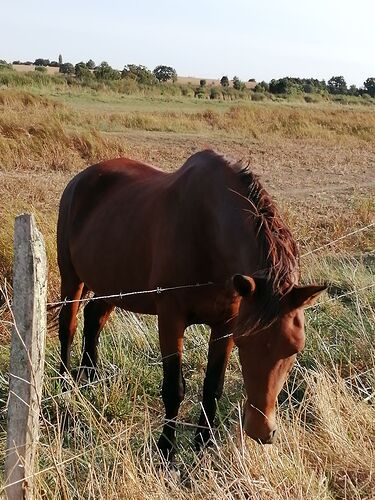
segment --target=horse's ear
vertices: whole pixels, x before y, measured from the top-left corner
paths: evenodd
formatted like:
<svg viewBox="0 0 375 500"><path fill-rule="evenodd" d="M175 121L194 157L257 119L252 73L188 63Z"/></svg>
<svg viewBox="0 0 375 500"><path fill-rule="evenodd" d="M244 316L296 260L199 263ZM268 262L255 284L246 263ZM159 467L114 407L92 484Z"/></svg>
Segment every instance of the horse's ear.
<svg viewBox="0 0 375 500"><path fill-rule="evenodd" d="M305 286L294 286L290 293L290 297L295 308L306 307L313 305L321 294L327 287L327 285L309 285Z"/></svg>
<svg viewBox="0 0 375 500"><path fill-rule="evenodd" d="M235 274L232 278L233 285L236 291L243 297L253 294L256 288L256 284L254 279L252 277L239 274Z"/></svg>

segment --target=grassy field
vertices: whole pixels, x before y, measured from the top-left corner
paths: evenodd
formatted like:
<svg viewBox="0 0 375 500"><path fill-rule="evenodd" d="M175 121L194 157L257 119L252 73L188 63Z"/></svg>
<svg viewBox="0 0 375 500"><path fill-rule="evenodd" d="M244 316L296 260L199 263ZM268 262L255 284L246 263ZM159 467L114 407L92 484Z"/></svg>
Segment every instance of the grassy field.
<svg viewBox="0 0 375 500"><path fill-rule="evenodd" d="M80 391L74 390L62 398L56 379L59 346L52 326L47 342L47 360L36 498L153 498L370 499L375 497L375 363L374 334L375 306L375 227L343 237L375 222L375 112L369 106L342 106L331 103L309 104L297 102L273 103L204 101L190 98L126 96L78 89L41 87L28 90L0 89L0 287L11 295L12 238L14 216L23 211L34 212L46 241L49 260L49 300L57 299L59 286L54 245L58 200L67 181L86 165L107 158L124 155L170 170L178 168L191 153L209 146L231 156L249 160L279 205L301 247L303 281L329 281L329 290L319 305L307 312L307 345L279 400L280 437L275 445L264 448L242 437L239 424L244 393L236 352L232 358L219 411L218 428L214 435L214 446L198 457L191 448L205 368L208 332L204 327L193 327L187 332L184 365L188 388L181 411L178 435L180 450L175 470L163 468L154 446L163 421L163 410L160 396L161 368L155 319L117 312L102 333L100 383ZM0 308L0 406L1 454L5 448L7 378L11 317L7 303ZM67 411L70 415L70 431L62 438L57 423ZM80 341L75 341L74 366L79 362ZM343 239L314 253L308 253L339 238Z"/></svg>

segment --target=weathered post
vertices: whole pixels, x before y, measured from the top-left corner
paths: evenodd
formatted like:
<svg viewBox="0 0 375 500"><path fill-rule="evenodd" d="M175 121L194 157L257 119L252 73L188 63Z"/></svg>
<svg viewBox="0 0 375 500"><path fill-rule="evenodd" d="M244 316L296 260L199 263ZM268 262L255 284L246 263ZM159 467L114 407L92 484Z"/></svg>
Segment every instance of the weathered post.
<svg viewBox="0 0 375 500"><path fill-rule="evenodd" d="M32 480L39 429L39 420L44 363L44 353L46 329L46 294L47 290L45 249L43 239L36 227L34 217L28 214L23 214L15 219L14 247L13 302L14 325L12 334L9 377L9 394L7 440L7 448L5 466L5 494L9 500L32 499Z"/></svg>

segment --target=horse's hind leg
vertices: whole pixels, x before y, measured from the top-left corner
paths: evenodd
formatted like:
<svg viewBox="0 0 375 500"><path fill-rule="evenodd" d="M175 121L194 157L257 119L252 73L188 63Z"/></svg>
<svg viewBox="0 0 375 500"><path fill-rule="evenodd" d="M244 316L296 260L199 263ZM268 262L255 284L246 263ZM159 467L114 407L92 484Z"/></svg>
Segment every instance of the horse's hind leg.
<svg viewBox="0 0 375 500"><path fill-rule="evenodd" d="M63 375L70 370L70 359L71 347L77 326L77 315L80 303L78 302L72 302L62 306L59 316L59 335L61 351L61 355L60 374ZM61 299L69 301L77 301L81 298L84 288L84 284L77 279L72 279L67 282L62 279L61 294Z"/></svg>
<svg viewBox="0 0 375 500"><path fill-rule="evenodd" d="M163 375L162 396L165 408L165 422L162 433L158 441L158 447L165 459L171 461L173 459L176 448L176 420L179 408L185 394L185 383L182 372L182 360L183 338L185 327L185 323L181 318L177 317L173 314L173 305L162 313L159 309L159 335L160 345L163 362Z"/></svg>
<svg viewBox="0 0 375 500"><path fill-rule="evenodd" d="M84 309L84 320L83 343L83 354L79 376L80 377L85 373L90 380L91 376L91 372L97 367L97 346L100 333L114 308L114 306L102 300L93 300L88 303Z"/></svg>

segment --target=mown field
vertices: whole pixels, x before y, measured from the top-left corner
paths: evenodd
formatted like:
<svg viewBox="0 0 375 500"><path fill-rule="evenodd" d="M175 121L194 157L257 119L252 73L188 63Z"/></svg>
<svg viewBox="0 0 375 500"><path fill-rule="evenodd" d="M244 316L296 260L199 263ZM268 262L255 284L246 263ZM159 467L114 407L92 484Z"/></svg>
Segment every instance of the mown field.
<svg viewBox="0 0 375 500"><path fill-rule="evenodd" d="M130 96L79 89L41 87L26 89L0 88L0 285L5 296L11 299L12 235L15 214L33 211L46 241L49 263L49 300L57 300L59 286L54 243L59 196L69 179L82 168L101 159L124 155L170 170L178 168L191 153L208 146L236 158L248 159L276 200L301 247L303 281L327 281L330 288L317 306L307 311L307 344L279 401L280 434L276 445L262 447L242 436L239 424L244 393L237 354L232 355L214 438L214 446L198 457L190 447L197 417L206 360L208 332L204 327L193 327L187 332L184 365L188 391L180 413L178 462L173 470L163 467L154 445L164 419L160 395L161 371L155 319L116 312L101 336L100 381L94 386L62 396L56 379L58 362L58 340L52 320L47 342L47 358L36 498L153 498L370 499L375 497L375 364L374 331L375 309L375 226L355 232L375 222L375 113L372 106L342 106L331 103L308 104L297 102L217 102L186 98ZM7 302L0 307L0 397L1 455L5 452L7 378L11 316ZM70 415L70 431L61 437L57 423L67 411ZM80 340L76 336L73 365L79 362Z"/></svg>

